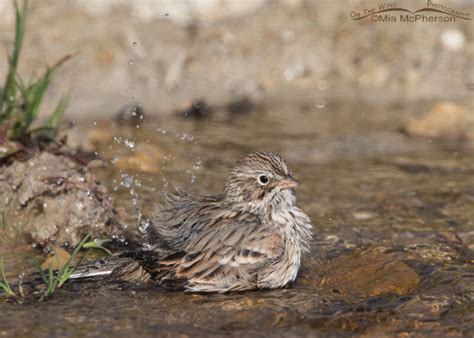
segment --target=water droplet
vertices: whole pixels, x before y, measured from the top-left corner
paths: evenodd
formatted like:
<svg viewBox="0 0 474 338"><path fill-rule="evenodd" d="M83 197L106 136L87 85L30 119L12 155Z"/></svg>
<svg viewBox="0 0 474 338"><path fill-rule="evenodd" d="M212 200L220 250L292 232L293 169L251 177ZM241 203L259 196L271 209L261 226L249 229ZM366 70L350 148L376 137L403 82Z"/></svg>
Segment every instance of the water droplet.
<svg viewBox="0 0 474 338"><path fill-rule="evenodd" d="M142 250L145 251L153 251L151 250L155 249L156 246L152 245L148 243L142 243Z"/></svg>
<svg viewBox="0 0 474 338"><path fill-rule="evenodd" d="M321 101L315 104L315 106L316 108L321 109L326 107L327 103L326 101Z"/></svg>
<svg viewBox="0 0 474 338"><path fill-rule="evenodd" d="M184 141L185 140L188 138L188 134L184 133L176 133L176 137Z"/></svg>
<svg viewBox="0 0 474 338"><path fill-rule="evenodd" d="M193 169L197 171L198 170L200 170L200 166L202 162L199 158L198 160L196 160L194 164Z"/></svg>
<svg viewBox="0 0 474 338"><path fill-rule="evenodd" d="M150 225L150 221L146 219L144 220L142 220L138 228L141 233L145 235L146 234L148 233L148 229Z"/></svg>
<svg viewBox="0 0 474 338"><path fill-rule="evenodd" d="M120 184L124 187L126 188L130 188L132 184L133 180L133 179L130 175L126 174L122 174L122 180Z"/></svg>
<svg viewBox="0 0 474 338"><path fill-rule="evenodd" d="M321 81L318 81L317 86L319 90L323 91L327 89L327 82L323 80L319 80Z"/></svg>
<svg viewBox="0 0 474 338"><path fill-rule="evenodd" d="M131 149L134 149L135 145L135 142L131 141L132 140L125 139L124 142L127 147Z"/></svg>
<svg viewBox="0 0 474 338"><path fill-rule="evenodd" d="M289 69L287 70L285 70L284 75L285 79L289 81L293 80L295 77L295 75L293 71Z"/></svg>
<svg viewBox="0 0 474 338"><path fill-rule="evenodd" d="M135 62L134 59L130 59L129 58L128 63L130 66L134 66Z"/></svg>
<svg viewBox="0 0 474 338"><path fill-rule="evenodd" d="M167 130L162 128L157 128L156 130L158 133L165 134L167 133Z"/></svg>

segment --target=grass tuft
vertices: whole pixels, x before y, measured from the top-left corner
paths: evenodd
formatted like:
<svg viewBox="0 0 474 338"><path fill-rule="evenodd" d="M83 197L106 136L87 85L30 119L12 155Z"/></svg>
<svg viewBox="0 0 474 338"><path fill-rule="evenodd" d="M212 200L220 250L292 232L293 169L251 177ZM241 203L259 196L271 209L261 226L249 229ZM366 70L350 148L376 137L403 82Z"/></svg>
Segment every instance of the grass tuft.
<svg viewBox="0 0 474 338"><path fill-rule="evenodd" d="M4 261L3 257L0 257L0 274L2 279L1 279L0 283L0 287L7 296L8 297L12 297L17 298L17 296L13 291L10 285L7 280L4 268Z"/></svg>
<svg viewBox="0 0 474 338"><path fill-rule="evenodd" d="M40 301L43 301L50 297L56 290L60 288L68 281L70 277L87 258L91 254L93 250L101 250L110 255L111 253L107 248L103 247L104 243L109 242L109 240L98 240L88 241L91 235L87 235L77 246L73 252L59 270L55 271L51 265L45 271L41 266L35 257L32 257L35 264L45 285L45 289L40 298ZM21 303L24 298L24 294L22 284L22 280L20 280L18 287L19 296L13 291L5 276L3 261L3 257L0 257L0 273L2 280L0 283L0 290L1 288L7 298L11 298ZM88 249L81 257L80 253L81 249Z"/></svg>
<svg viewBox="0 0 474 338"><path fill-rule="evenodd" d="M16 14L15 37L12 54L8 56L8 70L5 82L0 94L0 144L4 143L8 140L20 141L24 141L29 139L32 133L40 131L47 130L55 132L66 108L68 103L68 95L64 95L58 103L54 111L48 119L45 124L35 129L30 128L37 119L39 115L41 103L55 73L58 68L72 56L67 55L51 66L47 67L43 74L37 78L31 78L27 83L22 79L17 72L22 45L26 27L26 21L28 4L28 0L23 0L21 6L14 0L15 14Z"/></svg>
<svg viewBox="0 0 474 338"><path fill-rule="evenodd" d="M43 281L46 286L46 288L39 301L44 301L54 293L57 288L61 288L64 284L77 269L81 265L94 249L99 249L111 254L109 250L101 245L104 243L109 241L107 240L86 241L91 237L88 234L79 244L61 268L55 273L50 265L45 273L37 261L35 261ZM84 248L84 249L88 249L84 255L79 258L79 251Z"/></svg>

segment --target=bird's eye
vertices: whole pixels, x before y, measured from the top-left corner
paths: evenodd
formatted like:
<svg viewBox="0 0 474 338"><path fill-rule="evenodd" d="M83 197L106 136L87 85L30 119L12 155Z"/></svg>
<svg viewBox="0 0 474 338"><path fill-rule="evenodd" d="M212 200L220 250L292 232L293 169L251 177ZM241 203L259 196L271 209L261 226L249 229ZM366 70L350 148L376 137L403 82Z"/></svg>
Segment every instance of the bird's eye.
<svg viewBox="0 0 474 338"><path fill-rule="evenodd" d="M269 181L269 177L265 175L260 175L258 179L258 182L262 185L266 185Z"/></svg>

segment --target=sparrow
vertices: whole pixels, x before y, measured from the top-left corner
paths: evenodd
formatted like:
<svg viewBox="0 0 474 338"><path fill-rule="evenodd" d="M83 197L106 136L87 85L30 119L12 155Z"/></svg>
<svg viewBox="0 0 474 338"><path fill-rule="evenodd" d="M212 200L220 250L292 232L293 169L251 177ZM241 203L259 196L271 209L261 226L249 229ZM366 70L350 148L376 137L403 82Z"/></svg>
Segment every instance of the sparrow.
<svg viewBox="0 0 474 338"><path fill-rule="evenodd" d="M147 240L148 244L139 251L124 253L111 265L104 263L105 269L77 271L71 279L97 275L109 275L113 277L132 281L152 280L159 286L183 289L190 292L220 292L281 288L295 281L300 267L302 255L309 251L312 224L308 216L296 206L295 189L300 185L293 177L286 163L279 154L268 152L255 152L237 161L226 181L222 193L214 196L196 196L181 190L166 196L167 206L158 211L151 219L150 232Z"/></svg>

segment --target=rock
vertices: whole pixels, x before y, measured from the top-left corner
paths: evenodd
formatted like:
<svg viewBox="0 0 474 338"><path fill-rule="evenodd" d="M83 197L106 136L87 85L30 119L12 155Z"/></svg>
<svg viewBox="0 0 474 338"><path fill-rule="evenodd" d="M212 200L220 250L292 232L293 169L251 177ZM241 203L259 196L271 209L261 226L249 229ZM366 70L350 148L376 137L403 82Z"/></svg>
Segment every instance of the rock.
<svg viewBox="0 0 474 338"><path fill-rule="evenodd" d="M235 99L230 102L226 107L227 111L232 115L239 115L251 112L251 111L255 110L256 106L255 103L245 96L243 96Z"/></svg>
<svg viewBox="0 0 474 338"><path fill-rule="evenodd" d="M329 288L335 292L345 294L369 296L377 296L385 294L394 294L401 295L407 293L419 284L420 278L416 272L394 255L386 254L382 252L381 248L376 248L368 252L350 255L342 255L327 262L321 262L321 278L318 284L323 287Z"/></svg>
<svg viewBox="0 0 474 338"><path fill-rule="evenodd" d="M452 102L439 102L431 110L418 118L408 122L403 129L408 135L450 141L467 143L474 146L474 114L471 109Z"/></svg>
<svg viewBox="0 0 474 338"><path fill-rule="evenodd" d="M371 219L375 217L374 213L367 211L357 211L359 212L355 212L351 215L357 220L367 220Z"/></svg>
<svg viewBox="0 0 474 338"><path fill-rule="evenodd" d="M202 99L197 99L192 102L191 106L183 110L182 112L178 113L180 115L186 118L191 118L200 119L209 117L212 115L213 111L212 107L203 99L201 98Z"/></svg>
<svg viewBox="0 0 474 338"><path fill-rule="evenodd" d="M46 270L50 268L54 270L58 270L62 268L66 263L70 257L70 255L67 251L60 247L53 247L51 253L47 259L41 264L41 268Z"/></svg>
<svg viewBox="0 0 474 338"><path fill-rule="evenodd" d="M388 81L390 74L387 68L383 66L379 65L380 66L371 66L369 70L368 70L359 77L359 82L361 86L366 87L379 87L384 85Z"/></svg>
<svg viewBox="0 0 474 338"><path fill-rule="evenodd" d="M111 198L103 185L96 181L95 176L84 166L63 155L56 155L46 152L41 152L33 155L26 161L17 160L6 166L0 167L0 189L2 196L0 203L0 211L4 214L6 223L20 235L19 239L43 246L50 244L76 246L86 234L96 237L110 236L119 232Z"/></svg>
<svg viewBox="0 0 474 338"><path fill-rule="evenodd" d="M149 144L141 144L136 150L132 156L128 156L120 158L115 164L116 168L123 170L127 170L138 171L150 174L157 174L159 171L159 160L161 160L165 154L164 151L156 146Z"/></svg>
<svg viewBox="0 0 474 338"><path fill-rule="evenodd" d="M114 122L121 126L126 126L135 127L140 126L145 116L144 110L139 103L129 103L121 108L118 113L114 117Z"/></svg>

